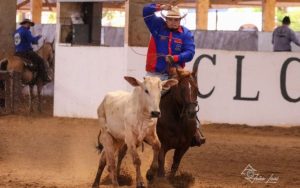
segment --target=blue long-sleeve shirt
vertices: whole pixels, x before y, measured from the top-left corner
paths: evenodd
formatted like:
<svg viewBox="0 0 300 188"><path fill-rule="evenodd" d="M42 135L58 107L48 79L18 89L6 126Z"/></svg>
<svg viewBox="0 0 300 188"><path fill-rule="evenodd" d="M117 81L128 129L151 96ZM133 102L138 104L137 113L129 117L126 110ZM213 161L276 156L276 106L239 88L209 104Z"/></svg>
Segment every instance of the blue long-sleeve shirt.
<svg viewBox="0 0 300 188"><path fill-rule="evenodd" d="M16 52L26 52L31 51L33 50L32 45L33 44L37 44L39 39L42 37L38 36L35 36L37 37L32 36L32 34L30 30L25 27L21 26L16 30L14 34L14 38L15 48Z"/></svg>
<svg viewBox="0 0 300 188"><path fill-rule="evenodd" d="M165 59L165 55L173 55L175 63L177 63L182 67L184 67L186 62L188 62L192 60L195 53L195 49L194 38L191 32L186 28L182 26L179 27L178 30L169 30L165 22L161 17L157 17L154 13L160 10L160 5L156 4L148 4L144 7L143 12L144 20L148 28L151 33L151 37L148 49L146 67L146 71L150 72L167 73L167 63Z"/></svg>

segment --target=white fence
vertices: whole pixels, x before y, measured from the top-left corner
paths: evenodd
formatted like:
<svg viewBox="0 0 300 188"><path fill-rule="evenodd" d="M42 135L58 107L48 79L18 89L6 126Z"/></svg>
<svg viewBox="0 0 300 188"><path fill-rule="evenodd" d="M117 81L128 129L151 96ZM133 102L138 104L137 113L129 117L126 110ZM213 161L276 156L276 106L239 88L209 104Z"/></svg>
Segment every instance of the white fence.
<svg viewBox="0 0 300 188"><path fill-rule="evenodd" d="M300 119L299 115L300 109L300 53L247 52L230 51L197 49L195 57L193 61L186 65L190 70L195 60L200 56L206 55L200 61L198 75L200 91L205 94L209 92L214 86L213 94L204 99L199 99L200 105L199 117L203 121L225 123L234 123L254 125L300 125ZM144 73L146 48L128 47L72 47L56 45L56 62L55 79L54 102L54 115L58 116L96 118L96 110L104 95L109 91L121 89L131 89L123 78L124 75L128 75L135 76L141 79L146 74ZM206 57L211 57L216 60L212 61Z"/></svg>

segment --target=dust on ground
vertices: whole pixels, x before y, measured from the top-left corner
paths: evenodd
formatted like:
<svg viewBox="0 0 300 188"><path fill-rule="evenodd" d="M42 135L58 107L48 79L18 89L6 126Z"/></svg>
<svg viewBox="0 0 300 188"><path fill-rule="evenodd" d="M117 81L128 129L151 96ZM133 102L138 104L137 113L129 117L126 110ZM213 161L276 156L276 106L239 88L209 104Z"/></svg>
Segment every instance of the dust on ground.
<svg viewBox="0 0 300 188"><path fill-rule="evenodd" d="M147 186L153 188L167 188L171 187L182 188L189 187L193 188L204 187L300 187L300 127L274 127L270 126L258 127L250 127L243 125L208 124L202 126L208 142L203 146L190 148L183 158L177 176L171 179L161 178ZM40 187L47 188L53 187L66 188L80 188L91 187L97 170L99 156L96 149L98 129L97 120L91 119L81 119L52 117L52 107L44 107L44 112L40 114L36 112L29 114L25 112L14 115L8 115L0 116L0 187L17 188L25 187L30 188L36 188ZM121 187L135 187L135 173L130 156L127 155L122 165L122 175L120 179ZM150 164L152 157L150 147L146 146L144 152L139 149L142 162L141 168L144 176ZM243 175L241 174L249 163L256 171L253 177L257 177L255 181L251 183L246 177L251 177L251 173ZM106 169L101 180L101 187L110 187L110 181ZM169 152L167 156L166 166L167 172L171 165L173 152ZM43 104L50 102L43 100Z"/></svg>

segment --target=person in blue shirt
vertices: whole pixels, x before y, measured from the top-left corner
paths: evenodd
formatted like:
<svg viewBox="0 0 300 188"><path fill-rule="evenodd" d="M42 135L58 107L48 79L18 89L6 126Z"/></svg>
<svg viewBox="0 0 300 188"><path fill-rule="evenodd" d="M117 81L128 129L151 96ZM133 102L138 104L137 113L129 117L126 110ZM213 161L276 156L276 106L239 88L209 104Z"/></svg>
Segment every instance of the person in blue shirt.
<svg viewBox="0 0 300 188"><path fill-rule="evenodd" d="M146 65L147 76L154 76L158 77L162 80L165 80L169 78L170 74L172 74L172 67L184 68L186 63L191 61L194 57L195 51L194 37L190 30L180 24L181 19L186 15L181 15L178 7L167 4L158 4L152 3L144 6L143 13L144 21L150 32L151 36L148 48L147 56ZM199 146L205 143L205 138L199 128L200 124L199 123L194 137L195 142L192 143L191 146ZM161 13L165 20L162 18L155 15L155 12L164 10L167 11L166 16Z"/></svg>
<svg viewBox="0 0 300 188"><path fill-rule="evenodd" d="M152 3L145 6L143 10L143 14L144 20L151 34L151 36L148 48L146 66L146 70L148 75L154 75L159 76L163 79L167 79L169 75L168 68L170 61L174 62L176 66L183 68L185 67L185 63L190 62L193 58L195 53L195 49L194 38L190 30L185 27L180 25L180 21L185 16L181 16L178 6L173 6L166 4L156 4ZM168 14L164 15L162 14L165 20L161 17L156 16L154 12L166 10Z"/></svg>
<svg viewBox="0 0 300 188"><path fill-rule="evenodd" d="M34 22L33 22L29 19L24 19L20 24L21 26L15 31L14 35L15 53L16 55L29 60L37 67L37 72L41 78L43 82L47 83L51 81L51 79L48 75L46 69L44 60L35 52L33 51L32 44L37 44L39 39L43 36L39 35L37 36L33 36L30 30L30 27L34 26Z"/></svg>

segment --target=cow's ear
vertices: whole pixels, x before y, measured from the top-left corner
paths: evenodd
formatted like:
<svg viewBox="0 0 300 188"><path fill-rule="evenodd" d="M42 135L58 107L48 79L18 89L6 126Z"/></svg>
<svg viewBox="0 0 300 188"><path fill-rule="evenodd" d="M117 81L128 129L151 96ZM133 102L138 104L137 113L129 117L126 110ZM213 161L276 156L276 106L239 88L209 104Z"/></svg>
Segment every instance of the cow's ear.
<svg viewBox="0 0 300 188"><path fill-rule="evenodd" d="M164 90L166 90L171 89L169 88L175 85L178 84L178 80L174 79L167 79L169 80L162 81L162 86Z"/></svg>
<svg viewBox="0 0 300 188"><path fill-rule="evenodd" d="M135 78L133 77L128 76L124 76L124 79L133 86L136 87L136 86L140 86L141 84L141 82Z"/></svg>

